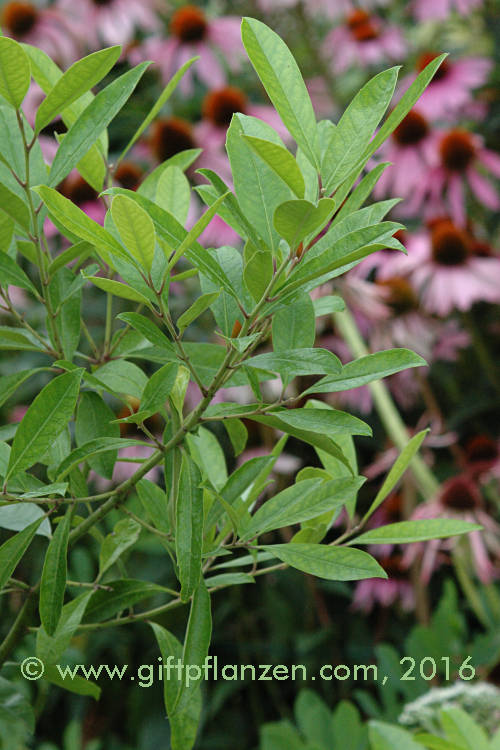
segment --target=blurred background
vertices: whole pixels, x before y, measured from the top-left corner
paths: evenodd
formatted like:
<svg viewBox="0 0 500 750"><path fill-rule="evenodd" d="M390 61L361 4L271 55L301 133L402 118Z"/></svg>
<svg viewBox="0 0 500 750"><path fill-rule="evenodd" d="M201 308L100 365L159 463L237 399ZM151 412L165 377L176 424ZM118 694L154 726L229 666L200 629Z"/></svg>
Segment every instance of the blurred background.
<svg viewBox="0 0 500 750"><path fill-rule="evenodd" d="M399 236L409 256L388 250L376 254L320 294L339 293L346 301L370 351L403 345L421 354L430 365L389 377L387 394L411 434L430 425L422 456L441 489L420 505L410 482L403 483L373 519L373 525L411 517L455 516L480 522L485 529L459 541L374 550L391 579L348 584L322 581L290 570L263 577L255 586L235 586L214 596L214 638L211 651L221 663L306 665L311 675L323 664L377 663L398 676L402 656L433 657L439 665L435 677L381 686L356 682L227 681L204 685L203 724L196 747L205 750L231 748L272 750L306 747L294 729L294 703L303 687L315 690L307 697L318 716L348 698L363 716L398 721L407 705L430 690L452 686L461 662L470 655L483 691L477 698L469 685L456 698L490 730L500 723L500 573L500 247L500 4L494 0L275 0L185 3L162 0L56 0L52 2L5 2L0 7L2 33L43 49L64 69L90 51L116 44L124 46L118 69L149 59L154 63L110 129L111 154L118 155L177 69L194 54L200 56L162 112L116 170L116 183L133 190L157 164L187 149L202 149L186 172L194 186L205 181L196 170L210 167L230 183L230 169L224 149L225 133L234 111L262 117L283 135L283 129L242 49L239 27L242 15L263 19L288 42L302 70L318 116L336 121L360 86L379 70L402 65L396 97L400 97L419 71L441 51L450 53L429 88L377 155L376 162L391 162L375 190L376 199L402 198L390 214L408 228ZM19 683L20 692L34 700L38 720L36 738L29 741L22 710L0 721L9 726L6 748L33 747L42 750L150 750L169 745L161 685L141 689L137 683L101 680L102 694L98 702L38 683ZM397 454L368 386L328 400L364 417L374 428L374 440L356 440L359 470L370 479L361 492L360 508L368 505ZM70 663L155 664L158 648L148 625L141 624L78 637L67 654ZM137 578L168 583L171 572L162 547L147 539L126 563ZM93 189L75 171L58 189L99 222L105 211ZM316 455L291 439L276 467L276 485L285 487L304 464L319 464ZM44 381L32 379L1 407L4 440ZM317 342L347 361L355 357L331 318L318 317ZM91 543L71 554L69 579L92 580L97 552ZM213 248L239 242L233 230L217 218L206 228L202 242ZM243 458L269 451L276 438L263 427L249 423L250 442ZM1 352L1 375L39 365L36 354ZM35 327L42 313L19 289L10 287L10 299ZM103 295L94 289L95 300L86 306L91 333L103 326ZM55 120L42 132L45 159L51 161L63 123ZM214 325L208 315L188 332L197 340L211 340ZM186 612L174 610L162 623L178 635L184 631ZM24 105L31 122L43 94L34 83ZM175 290L170 299L183 311L196 282ZM192 224L205 208L194 193L187 222ZM1 616L16 611L16 595L1 598ZM278 744L267 724L290 721ZM8 304L0 298L0 325L8 320ZM37 549L34 543L24 565L31 570ZM418 721L418 710L406 713L406 726ZM15 660L35 652L28 644ZM133 464L122 463L117 482ZM449 680L442 657L451 657Z"/></svg>

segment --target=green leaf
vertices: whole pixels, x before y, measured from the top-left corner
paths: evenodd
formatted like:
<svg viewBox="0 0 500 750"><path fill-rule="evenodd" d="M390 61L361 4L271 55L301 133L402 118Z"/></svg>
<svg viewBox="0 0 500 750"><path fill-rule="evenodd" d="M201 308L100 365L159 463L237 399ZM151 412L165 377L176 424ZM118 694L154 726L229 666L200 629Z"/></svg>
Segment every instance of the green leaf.
<svg viewBox="0 0 500 750"><path fill-rule="evenodd" d="M309 252L306 255L305 262L300 264L290 275L286 284L284 297L299 288L307 290L314 288L348 270L361 260L377 250L393 246L394 240L393 235L402 228L401 224L386 221L351 232L334 243L325 251L308 259Z"/></svg>
<svg viewBox="0 0 500 750"><path fill-rule="evenodd" d="M67 553L69 532L71 525L72 507L70 506L62 520L58 524L47 551L41 576L39 609L41 622L46 632L51 637L54 633L59 621L63 605L67 573Z"/></svg>
<svg viewBox="0 0 500 750"><path fill-rule="evenodd" d="M253 136L241 134L245 141L257 154L290 188L298 198L304 198L305 187L303 175L294 157L285 147L267 140Z"/></svg>
<svg viewBox="0 0 500 750"><path fill-rule="evenodd" d="M22 493L19 497L23 499L36 498L51 496L56 494L62 497L65 496L68 485L67 483L52 483L47 485L43 485L37 489Z"/></svg>
<svg viewBox="0 0 500 750"><path fill-rule="evenodd" d="M52 277L48 286L48 295L52 309L58 311L55 321L55 329L61 343L64 357L68 360L72 360L78 347L81 333L81 316L82 288L85 282L81 276L75 277L72 271L68 268L60 268ZM57 348L57 337L51 333L51 339L53 346ZM46 327L50 330L50 325Z"/></svg>
<svg viewBox="0 0 500 750"><path fill-rule="evenodd" d="M295 200L287 201L278 206L274 212L273 221L274 226L279 235L287 241L291 248L295 248L304 239L309 235L319 233L333 213L336 204L331 198L321 198L316 206L306 200Z"/></svg>
<svg viewBox="0 0 500 750"><path fill-rule="evenodd" d="M58 624L52 636L48 635L42 625L37 631L36 652L38 657L46 664L53 664L59 661L62 655L70 643L72 638L82 619L86 609L89 600L93 593L90 589L63 606Z"/></svg>
<svg viewBox="0 0 500 750"><path fill-rule="evenodd" d="M309 520L335 508L343 505L351 492L356 491L363 485L364 477L354 479L337 479L326 481L319 479L306 479L295 484L280 492L268 500L260 507L252 518L249 525L244 528L241 541L246 541L265 532Z"/></svg>
<svg viewBox="0 0 500 750"><path fill-rule="evenodd" d="M227 586L239 585L251 583L255 583L255 578L251 575L244 573L224 573L215 575L205 579L205 583L209 588Z"/></svg>
<svg viewBox="0 0 500 750"><path fill-rule="evenodd" d="M428 429L421 431L412 437L396 459L370 507L364 517L364 521L371 516L375 510L379 507L392 491L399 481L410 464L412 459L416 454L425 438L428 433Z"/></svg>
<svg viewBox="0 0 500 750"><path fill-rule="evenodd" d="M15 108L18 110L29 88L31 77L31 72L29 58L19 43L12 39L2 36L0 39L0 94Z"/></svg>
<svg viewBox="0 0 500 750"><path fill-rule="evenodd" d="M28 207L21 198L2 183L0 183L0 204L4 212L20 226L22 230L30 231L31 221Z"/></svg>
<svg viewBox="0 0 500 750"><path fill-rule="evenodd" d="M242 453L246 446L248 438L248 431L244 424L241 420L236 418L232 419L227 419L223 421L224 426L227 432L232 445L235 457L239 456Z"/></svg>
<svg viewBox="0 0 500 750"><path fill-rule="evenodd" d="M11 257L4 253L0 253L0 282L2 286L13 285L27 290L35 294L37 294L36 288L24 272Z"/></svg>
<svg viewBox="0 0 500 750"><path fill-rule="evenodd" d="M356 95L345 111L336 127L333 131L330 142L323 157L322 173L324 188L329 194L347 177L359 161L368 145L376 128L390 103L396 85L399 67L394 67L378 74L368 81Z"/></svg>
<svg viewBox="0 0 500 750"><path fill-rule="evenodd" d="M43 519L39 518L21 531L13 536L0 546L0 590L3 588L15 570L16 567L31 543Z"/></svg>
<svg viewBox="0 0 500 750"><path fill-rule="evenodd" d="M342 205L336 214L334 220L334 224L338 223L347 216L361 208L365 201L371 193L383 172L390 165L389 161L378 165L367 174L363 178Z"/></svg>
<svg viewBox="0 0 500 750"><path fill-rule="evenodd" d="M439 736L438 736L420 732L414 735L414 740L430 750L458 750L455 744ZM488 749L492 750L492 748Z"/></svg>
<svg viewBox="0 0 500 750"><path fill-rule="evenodd" d="M106 589L98 589L92 593L92 597L85 611L84 622L99 622L106 620L131 607L140 601L162 593L166 593L164 587L147 581L121 578L117 580L106 581Z"/></svg>
<svg viewBox="0 0 500 750"><path fill-rule="evenodd" d="M99 50L74 63L62 76L57 82L40 105L36 114L35 125L35 130L37 134L54 119L54 117L65 109L93 87L109 72L118 59L121 51L120 45Z"/></svg>
<svg viewBox="0 0 500 750"><path fill-rule="evenodd" d="M219 214L223 220L237 232L241 237L250 239L255 245L259 244L260 239L258 234L253 226L244 215L234 194L230 192L228 187L221 177L212 170L204 168L195 170L210 182L210 185L200 185L195 187L195 189L207 205L211 205L219 197L229 191L229 194L224 203L220 208Z"/></svg>
<svg viewBox="0 0 500 750"><path fill-rule="evenodd" d="M48 271L48 275L50 276L60 268L67 265L76 259L81 263L94 253L94 247L89 243L82 240L73 245L62 252L49 264Z"/></svg>
<svg viewBox="0 0 500 750"><path fill-rule="evenodd" d="M118 163L123 159L126 154L150 124L154 120L174 91L187 70L191 67L191 65L200 58L196 56L185 62L176 72L167 84L149 112L122 152L117 162Z"/></svg>
<svg viewBox="0 0 500 750"><path fill-rule="evenodd" d="M170 743L172 750L191 750L195 742L198 726L200 721L202 704L200 690L191 690L192 698L188 703L183 711L174 712L174 705L179 695L182 686L182 682L177 674L177 670L175 668L167 673L164 681L164 697L166 712L169 719L170 729ZM182 645L171 633L161 626L152 622L151 626L155 634L161 652L164 667L169 665L169 661L173 659L173 665L182 660Z"/></svg>
<svg viewBox="0 0 500 750"><path fill-rule="evenodd" d="M451 706L442 709L440 713L441 723L449 739L460 747L467 748L467 750L490 750L490 744L485 732L473 719L466 711L457 706Z"/></svg>
<svg viewBox="0 0 500 750"><path fill-rule="evenodd" d="M144 389L140 404L141 411L146 413L153 414L160 410L164 405L174 386L178 371L178 364L174 363L167 363L153 374L146 385Z"/></svg>
<svg viewBox="0 0 500 750"><path fill-rule="evenodd" d="M6 254L11 244L14 232L14 223L11 217L9 216L2 210L0 213L0 253L4 253Z"/></svg>
<svg viewBox="0 0 500 750"><path fill-rule="evenodd" d="M116 424L111 424L116 416L100 395L92 391L87 391L81 394L75 425L75 433L76 443L79 448L90 440L104 437L118 439L120 438L120 427ZM115 462L117 458L117 450L95 455L86 459L91 469L104 478L111 479Z"/></svg>
<svg viewBox="0 0 500 750"><path fill-rule="evenodd" d="M181 334L183 333L186 328L208 308L212 305L212 304L219 296L222 290L217 290L219 291L210 292L203 294L195 300L195 302L177 319L177 326Z"/></svg>
<svg viewBox="0 0 500 750"><path fill-rule="evenodd" d="M57 665L47 665L44 672L43 679L59 687L79 695L92 697L98 702L101 692L101 688L96 684L77 674L71 677L70 676L62 677L59 667L63 672L64 667Z"/></svg>
<svg viewBox="0 0 500 750"><path fill-rule="evenodd" d="M36 373L48 370L48 368L36 368L19 372L6 376L0 377L0 406L2 406L19 387L29 378Z"/></svg>
<svg viewBox="0 0 500 750"><path fill-rule="evenodd" d="M198 585L201 573L201 563L203 524L203 491L201 487L201 475L197 466L188 454L184 453L182 459L176 508L176 552L181 588L181 601L188 601Z"/></svg>
<svg viewBox="0 0 500 750"><path fill-rule="evenodd" d="M155 202L174 216L183 226L187 219L190 205L191 193L189 182L182 170L178 167L174 165L166 168L159 177L156 189Z"/></svg>
<svg viewBox="0 0 500 750"><path fill-rule="evenodd" d="M272 456L251 459L245 463L232 473L219 493L219 494L227 504L234 505L243 494L251 488L261 479L261 475L266 472L270 473L275 463L276 459ZM216 524L224 513L224 507L218 503L214 503L209 510L206 521L206 529L210 530L214 524Z"/></svg>
<svg viewBox="0 0 500 750"><path fill-rule="evenodd" d="M320 748L336 747L332 742L332 714L329 708L326 704L316 693L309 689L301 689L295 702L294 711L298 727L309 743L316 744ZM351 748L355 749L356 745L353 744Z"/></svg>
<svg viewBox="0 0 500 750"><path fill-rule="evenodd" d="M0 507L0 528L3 528L15 531L21 531L38 519L41 523L36 532L39 535L50 538L51 534L51 529L50 524L43 511L38 505L27 502L11 504ZM12 485L8 485L9 489Z"/></svg>
<svg viewBox="0 0 500 750"><path fill-rule="evenodd" d="M342 298L332 295L327 295L313 300L314 311L316 317L324 315L329 315L336 312L342 312L345 308L345 304Z"/></svg>
<svg viewBox="0 0 500 750"><path fill-rule="evenodd" d="M279 237L273 225L272 219L274 211L279 204L293 197L292 191L272 169L258 157L242 137L243 134L254 136L274 143L279 146L283 145L281 139L272 127L257 118L236 114L232 119L226 138L226 150L229 157L237 202L236 209L230 194L227 206L236 210L237 221L247 236L251 238L256 247L262 247L262 240L265 248L277 254L279 243ZM245 231L248 223L253 227L252 233ZM240 216L244 217L243 223Z"/></svg>
<svg viewBox="0 0 500 750"><path fill-rule="evenodd" d="M0 326L0 350L15 350L38 351L44 351L42 345L28 333L19 328L12 328L5 326Z"/></svg>
<svg viewBox="0 0 500 750"><path fill-rule="evenodd" d="M273 317L272 324L272 337L273 347L275 352L285 353L291 349L310 348L314 346L316 333L315 328L315 313L313 303L309 295L301 292L291 303L279 308Z"/></svg>
<svg viewBox="0 0 500 750"><path fill-rule="evenodd" d="M60 183L87 153L91 147L120 110L133 92L143 74L150 63L144 62L125 73L97 94L70 128L67 133L55 156L49 175L49 186L54 187Z"/></svg>
<svg viewBox="0 0 500 750"><path fill-rule="evenodd" d="M248 417L254 421L261 422L307 443L322 450L342 462L351 473L350 465L339 446L336 442L327 435L317 430L306 429L283 421L277 416L267 414L263 415Z"/></svg>
<svg viewBox="0 0 500 750"><path fill-rule="evenodd" d="M191 456L201 470L203 479L207 479L217 491L221 489L227 480L227 471L225 455L217 438L211 431L202 426L197 431L189 434L186 438Z"/></svg>
<svg viewBox="0 0 500 750"><path fill-rule="evenodd" d="M141 303L149 307L151 304L149 300L142 294L130 286L114 280L102 277L90 276L86 276L82 270L82 275L86 280L91 282L95 286L118 297Z"/></svg>
<svg viewBox="0 0 500 750"><path fill-rule="evenodd" d="M334 748L338 743L339 747L348 746L348 742L352 742L353 750L366 750L368 737L368 727L362 722L359 711L355 705L348 701L342 700L337 705L333 713L331 723L332 734L331 738L334 744Z"/></svg>
<svg viewBox="0 0 500 750"><path fill-rule="evenodd" d="M172 257L169 262L169 269L173 268L175 264L183 254L189 259L188 251L193 251L192 244L202 233L216 214L220 204L222 204L228 195L228 192L216 200L201 216L186 235Z"/></svg>
<svg viewBox="0 0 500 750"><path fill-rule="evenodd" d="M365 435L370 436L372 432L370 427L366 423L354 416L338 410L308 409L299 408L278 410L265 415L252 416L251 419L286 431L286 426L324 435L334 435L338 433L346 433L354 435Z"/></svg>
<svg viewBox="0 0 500 750"><path fill-rule="evenodd" d="M156 241L155 229L152 221L148 214L134 201L123 195L119 195L113 198L111 205L111 215L125 246L138 263L140 268L150 273L152 267Z"/></svg>
<svg viewBox="0 0 500 750"><path fill-rule="evenodd" d="M104 260L108 262L108 252L129 262L128 257L120 243L103 227L89 217L71 201L63 196L55 190L46 186L39 186L33 189L41 198L47 206L50 216L71 233L95 246Z"/></svg>
<svg viewBox="0 0 500 750"><path fill-rule="evenodd" d="M144 316L137 313L130 313L120 313L117 317L134 328L146 339L156 347L169 353L175 358L175 350L173 344L157 326L150 320Z"/></svg>
<svg viewBox="0 0 500 750"><path fill-rule="evenodd" d="M104 130L84 158L78 162L77 168L82 177L97 191L102 190L106 171L105 159L107 159L108 147L107 131ZM47 54L40 49L24 43L23 47L30 59L32 75L43 91L48 95L63 75L63 73ZM62 120L69 129L95 96L88 90L77 100L65 108L61 113ZM44 183L45 179L38 181Z"/></svg>
<svg viewBox="0 0 500 750"><path fill-rule="evenodd" d="M117 187L112 187L103 192L104 194L111 195L125 195L134 200L148 213L154 224L157 235L172 250L182 242L187 237L188 233L186 229L181 225L173 215L163 209L152 200L139 192ZM190 240L193 247L203 250L195 238Z"/></svg>
<svg viewBox="0 0 500 750"><path fill-rule="evenodd" d="M366 553L350 548L301 543L289 543L291 544L259 545L259 548L271 553L276 557L292 567L315 576L329 580L345 581L360 580L370 578L387 578L387 574L374 558ZM353 551L359 554L352 555Z"/></svg>
<svg viewBox="0 0 500 750"><path fill-rule="evenodd" d="M268 252L257 249L247 243L245 250L245 261L243 275L245 285L255 302L259 302L272 279L274 270L273 265L272 255Z"/></svg>
<svg viewBox="0 0 500 750"><path fill-rule="evenodd" d="M165 170L172 166L178 167L183 172L189 168L197 159L202 154L202 149L187 149L187 150L179 152L168 159L159 165L150 173L146 176L139 186L136 192L151 201L155 200L159 180ZM227 192L227 188L223 192Z"/></svg>
<svg viewBox="0 0 500 750"><path fill-rule="evenodd" d="M255 19L246 17L242 21L242 40L248 55L272 102L286 127L313 166L318 166L317 154L318 150L316 121L311 101L301 74L293 55L282 39L266 25Z"/></svg>
<svg viewBox="0 0 500 750"><path fill-rule="evenodd" d="M117 522L114 527L112 532L106 536L102 543L99 556L99 579L117 561L126 550L133 546L138 539L142 527L136 521L131 518L126 518Z"/></svg>
<svg viewBox="0 0 500 750"><path fill-rule="evenodd" d="M427 366L426 360L408 349L393 349L363 356L343 366L337 375L324 377L306 390L303 394L315 393L336 392L353 389L366 384L412 367Z"/></svg>
<svg viewBox="0 0 500 750"><path fill-rule="evenodd" d="M288 350L288 352L273 352L256 355L245 361L245 366L265 370L269 370L288 377L294 377L298 375L314 375L330 373L340 373L342 365L338 357L328 350L319 348L298 348Z"/></svg>
<svg viewBox="0 0 500 750"><path fill-rule="evenodd" d="M396 726L380 721L369 721L369 734L372 750L421 750L421 745L413 740L411 733Z"/></svg>
<svg viewBox="0 0 500 750"><path fill-rule="evenodd" d="M143 441L132 439L127 439L107 437L102 437L91 439L72 451L57 467L56 477L60 480L69 474L79 464L103 453L111 452L115 454L117 450L127 447L133 447L139 445L149 445Z"/></svg>
<svg viewBox="0 0 500 750"><path fill-rule="evenodd" d="M185 667L192 665L202 667L208 654L211 638L212 624L210 595L202 578L193 594L183 649L182 660ZM175 702L173 708L174 713L184 711L192 699L197 690L202 678L201 668L200 676L192 681L188 687L183 684Z"/></svg>
<svg viewBox="0 0 500 750"><path fill-rule="evenodd" d="M83 369L78 369L59 376L54 379L45 386L36 397L28 409L18 428L14 439L6 478L13 476L30 467L43 456L68 423L75 408Z"/></svg>
<svg viewBox="0 0 500 750"><path fill-rule="evenodd" d="M225 248L221 248L213 251L191 247L185 254L187 259L198 269L200 273L208 279L217 289L211 291L216 291L221 288L230 296L234 299L238 300L238 295L232 283L222 266L220 259L223 255ZM224 298L224 294L218 302L222 305Z"/></svg>
<svg viewBox="0 0 500 750"><path fill-rule="evenodd" d="M95 370L93 374L111 393L115 394L119 393L127 396L131 396L140 400L147 382L147 378L145 374L137 365L122 359L111 360Z"/></svg>
<svg viewBox="0 0 500 750"><path fill-rule="evenodd" d="M460 535L482 529L482 526L457 519L441 518L399 522L369 530L349 542L349 544L403 544L430 540Z"/></svg>
<svg viewBox="0 0 500 750"><path fill-rule="evenodd" d="M166 493L156 484L146 479L141 479L137 484L137 490L139 498L144 508L150 517L153 523L158 530L164 533L169 533L171 530L168 515L168 503Z"/></svg>
<svg viewBox="0 0 500 750"><path fill-rule="evenodd" d="M417 101L434 76L441 64L447 56L447 52L437 57L428 64L421 72L403 95L389 115L371 142L365 153L364 158L366 160L373 154L392 133L405 117Z"/></svg>

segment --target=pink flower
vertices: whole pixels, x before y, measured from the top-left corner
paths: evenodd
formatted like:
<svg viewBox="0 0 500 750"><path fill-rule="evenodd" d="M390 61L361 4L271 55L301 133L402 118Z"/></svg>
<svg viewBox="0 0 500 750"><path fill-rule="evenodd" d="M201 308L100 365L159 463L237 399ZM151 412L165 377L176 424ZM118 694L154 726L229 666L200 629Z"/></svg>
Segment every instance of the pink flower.
<svg viewBox="0 0 500 750"><path fill-rule="evenodd" d="M244 114L258 118L266 122L274 128L283 139L289 139L289 135L276 111L272 106L264 105L255 105L249 102L243 90L234 86L227 86L210 91L205 97L202 104L203 120L195 126L195 131L198 141L203 144L204 148L223 148L226 139L227 129L230 124L233 114L238 113Z"/></svg>
<svg viewBox="0 0 500 750"><path fill-rule="evenodd" d="M500 155L483 147L481 137L458 127L444 134L439 143L440 164L429 174L427 189L428 201L435 211L447 212L440 197L444 191L448 210L453 220L462 227L466 224L466 204L464 188L467 184L477 200L492 211L498 211L500 207L500 197L496 189L484 175L484 171L489 171L494 177L500 177ZM415 204L416 206L423 192L416 190Z"/></svg>
<svg viewBox="0 0 500 750"><path fill-rule="evenodd" d="M264 12L267 13L278 10L281 11L285 9L291 8L297 5L298 0L257 0L259 8Z"/></svg>
<svg viewBox="0 0 500 750"><path fill-rule="evenodd" d="M100 47L100 41L110 45L119 44L126 44L132 41L137 28L152 31L158 27L159 20L155 12L155 0L106 0L98 2L94 0L57 0L57 4L86 42L88 47Z"/></svg>
<svg viewBox="0 0 500 750"><path fill-rule="evenodd" d="M461 328L458 321L451 319L440 323L437 340L434 345L431 360L442 360L452 362L457 360L459 355L459 351L470 346L471 342L471 338L469 333Z"/></svg>
<svg viewBox="0 0 500 750"><path fill-rule="evenodd" d="M330 18L335 18L341 15L346 15L355 11L357 7L361 6L365 9L387 4L390 0L358 0L356 3L351 0L308 0L304 5L304 10L313 17L320 15ZM258 0L259 7L265 12L270 12L294 7L298 4L298 0Z"/></svg>
<svg viewBox="0 0 500 750"><path fill-rule="evenodd" d="M485 58L471 57L455 60L445 59L441 64L433 79L418 100L418 111L430 119L438 119L444 117L455 117L457 113L462 111L473 99L472 92L485 83L492 66L491 61ZM425 52L418 58L416 68L419 73L438 55L432 52ZM401 96L415 79L416 74L411 74L403 79L397 95Z"/></svg>
<svg viewBox="0 0 500 750"><path fill-rule="evenodd" d="M77 35L65 18L56 8L41 8L30 2L19 1L5 3L1 11L1 24L5 34L21 42L33 45L42 49L58 63L68 64L78 56L80 46Z"/></svg>
<svg viewBox="0 0 500 750"><path fill-rule="evenodd" d="M413 108L395 130L379 152L380 160L391 162L391 166L385 169L376 186L374 192L376 199L386 195L404 198L408 198L413 195L414 191L428 175L430 168L436 166L438 159L430 125L425 117Z"/></svg>
<svg viewBox="0 0 500 750"><path fill-rule="evenodd" d="M342 72L351 65L367 67L385 60L389 58L400 59L406 54L406 45L400 31L396 26L384 25L380 18L373 16L362 10L355 10L347 17L345 25L341 25L332 30L326 37L323 48L325 55L331 58L336 72Z"/></svg>
<svg viewBox="0 0 500 750"><path fill-rule="evenodd" d="M411 516L413 520L437 518L457 518L484 526L482 531L473 531L465 538L469 549L468 557L480 581L484 583L490 583L496 575L495 568L489 556L490 551L496 556L500 555L499 526L486 511L478 486L467 474L461 474L453 477L444 482L437 497L433 501L420 504ZM404 564L409 566L417 559L421 559L421 575L424 585L428 583L433 572L439 564L441 551L448 552L459 546L456 536L455 538L412 544L407 547L403 557Z"/></svg>
<svg viewBox="0 0 500 750"><path fill-rule="evenodd" d="M416 352L426 359L430 358L436 334L434 325L422 316L419 306L418 295L409 280L403 277L393 276L376 281L381 297L392 314L388 318L374 321L373 329L370 335L370 347L372 351L377 351L395 347L409 348Z"/></svg>
<svg viewBox="0 0 500 750"><path fill-rule="evenodd" d="M474 246L469 234L449 221L445 219L435 223L430 233L420 233L409 238L407 242L409 264L412 282L420 292L422 306L429 312L442 316L446 316L455 309L468 310L477 301L500 302L500 259L493 257L483 257L474 254Z"/></svg>
<svg viewBox="0 0 500 750"><path fill-rule="evenodd" d="M344 16L357 11L360 7L366 10L379 6L387 5L390 0L309 0L305 5L305 9L311 16L322 15L331 19L334 19L342 15Z"/></svg>
<svg viewBox="0 0 500 750"><path fill-rule="evenodd" d="M415 599L412 585L408 579L408 572L402 564L401 555L392 555L378 560L389 575L388 579L373 578L360 581L356 584L352 605L352 609L366 613L370 612L377 604L383 607L389 607L399 601L403 610L410 611L415 608Z"/></svg>
<svg viewBox="0 0 500 750"><path fill-rule="evenodd" d="M484 477L487 479L492 476L500 476L500 445L498 441L486 435L480 434L467 439L464 449L464 467L466 471L476 478Z"/></svg>
<svg viewBox="0 0 500 750"><path fill-rule="evenodd" d="M158 63L163 80L167 83L178 68L189 59L198 55L201 59L193 66L200 80L209 88L220 88L226 83L226 71L222 59L233 72L239 69L243 51L240 34L241 19L233 15L209 20L202 9L193 5L184 5L174 12L170 20L170 27L171 36L167 39L160 37L150 37L138 48L131 51L130 59L135 63L142 59L152 59ZM193 87L192 69L189 69L180 83L180 90L186 95L192 93Z"/></svg>
<svg viewBox="0 0 500 750"><path fill-rule="evenodd" d="M481 6L482 0L413 0L412 9L417 19L420 21L439 19L446 19L451 13L453 9L463 15L467 15L475 8Z"/></svg>

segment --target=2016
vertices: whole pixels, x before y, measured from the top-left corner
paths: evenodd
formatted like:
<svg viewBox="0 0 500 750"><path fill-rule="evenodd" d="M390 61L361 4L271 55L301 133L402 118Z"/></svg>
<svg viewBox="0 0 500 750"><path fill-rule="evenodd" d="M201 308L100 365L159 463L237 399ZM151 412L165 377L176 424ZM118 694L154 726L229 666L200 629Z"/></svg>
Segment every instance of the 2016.
<svg viewBox="0 0 500 750"><path fill-rule="evenodd" d="M434 679L438 670L438 665L435 658L429 656L421 659L418 663L419 674L421 678L427 681ZM470 664L471 656L467 656L461 664L458 670L458 676L461 680L468 681L472 680L475 676L475 668ZM410 666L404 673L400 679L408 681L414 681L416 677L413 673L417 665L417 661L413 657L407 656L400 659L400 664L403 666L405 662L409 662ZM450 680L450 656L443 656L439 661L444 663L445 680Z"/></svg>

